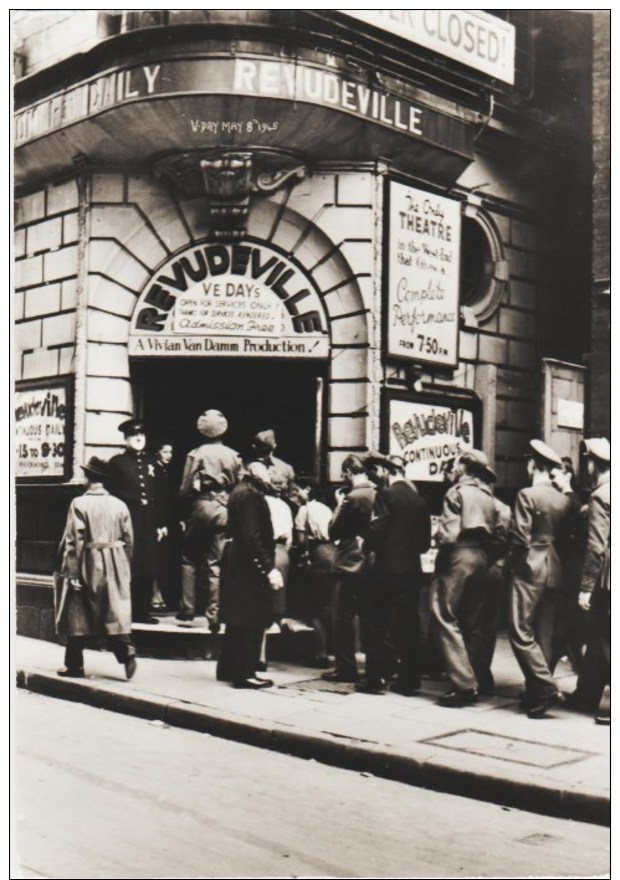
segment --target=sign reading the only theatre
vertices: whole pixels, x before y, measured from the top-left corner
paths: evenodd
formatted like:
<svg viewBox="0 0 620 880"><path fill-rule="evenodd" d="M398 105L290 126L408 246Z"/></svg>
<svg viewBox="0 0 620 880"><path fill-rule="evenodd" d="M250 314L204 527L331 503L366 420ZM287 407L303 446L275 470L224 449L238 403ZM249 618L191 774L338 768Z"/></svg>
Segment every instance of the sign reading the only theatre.
<svg viewBox="0 0 620 880"><path fill-rule="evenodd" d="M387 356L436 365L456 366L458 358L459 285L460 260L461 207L459 202L390 181L387 323Z"/></svg>
<svg viewBox="0 0 620 880"><path fill-rule="evenodd" d="M388 453L402 456L406 463L406 478L416 481L442 481L446 470L457 456L474 446L474 416L471 410L457 406L436 405L394 397L388 401L387 417L389 426L388 441Z"/></svg>
<svg viewBox="0 0 620 880"><path fill-rule="evenodd" d="M170 260L147 285L140 297L132 319L129 342L129 354L137 356L217 356L327 358L329 354L329 340L323 308L317 291L308 276L291 260L263 244L247 239L239 244L204 244L190 249Z"/></svg>
<svg viewBox="0 0 620 880"><path fill-rule="evenodd" d="M33 387L16 391L15 400L16 470L16 478L63 478L65 474L67 443L67 418L68 414L67 393L67 386L63 384L52 387Z"/></svg>

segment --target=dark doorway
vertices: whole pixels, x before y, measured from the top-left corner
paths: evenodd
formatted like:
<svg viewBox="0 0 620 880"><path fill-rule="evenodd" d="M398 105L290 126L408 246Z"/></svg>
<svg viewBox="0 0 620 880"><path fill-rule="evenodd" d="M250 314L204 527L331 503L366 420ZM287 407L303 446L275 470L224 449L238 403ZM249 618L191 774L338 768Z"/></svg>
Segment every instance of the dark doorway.
<svg viewBox="0 0 620 880"><path fill-rule="evenodd" d="M278 446L276 454L293 465L297 473L321 475L320 452L317 448L317 390L320 378L325 372L326 364L289 361L263 361L224 359L206 361L162 358L157 360L133 361L131 369L138 414L145 420L150 448L154 449L157 442L167 441L174 445L176 469L182 467L187 452L201 443L203 439L196 429L197 417L207 409L219 409L225 414L229 426L224 442L239 451L244 458L250 454L252 439L257 432L269 428L275 430Z"/></svg>

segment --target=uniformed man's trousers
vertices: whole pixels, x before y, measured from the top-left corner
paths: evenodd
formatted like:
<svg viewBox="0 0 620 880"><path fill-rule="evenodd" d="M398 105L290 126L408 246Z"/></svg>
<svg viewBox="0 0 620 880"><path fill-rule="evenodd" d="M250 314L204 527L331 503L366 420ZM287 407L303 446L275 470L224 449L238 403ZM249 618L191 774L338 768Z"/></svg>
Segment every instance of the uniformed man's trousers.
<svg viewBox="0 0 620 880"><path fill-rule="evenodd" d="M477 690L478 684L467 647L467 640L473 635L468 631L467 622L463 615L463 605L466 591L481 589L481 585L488 573L487 555L481 547L473 544L457 544L443 547L439 553L430 595L433 631L442 655L446 671L456 691L468 691Z"/></svg>
<svg viewBox="0 0 620 880"><path fill-rule="evenodd" d="M600 701L605 685L610 683L611 638L610 591L595 589L592 594L590 611L586 612L587 616L588 632L587 645L577 683L576 694L580 702L585 706L594 710Z"/></svg>
<svg viewBox="0 0 620 880"><path fill-rule="evenodd" d="M221 654L217 666L216 676L219 681L240 682L255 677L260 658L261 645L265 630L261 627L250 627L226 624Z"/></svg>
<svg viewBox="0 0 620 880"><path fill-rule="evenodd" d="M510 638L513 651L524 675L527 696L533 700L550 698L559 691L550 669L553 653L553 638L558 602L562 598L559 590L533 584L515 574L512 581Z"/></svg>

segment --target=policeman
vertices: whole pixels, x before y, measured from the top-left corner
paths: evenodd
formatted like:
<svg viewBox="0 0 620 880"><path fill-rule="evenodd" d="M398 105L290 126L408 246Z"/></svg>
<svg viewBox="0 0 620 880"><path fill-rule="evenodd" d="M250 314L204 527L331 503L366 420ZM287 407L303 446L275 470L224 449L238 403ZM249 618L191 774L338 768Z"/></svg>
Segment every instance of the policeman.
<svg viewBox="0 0 620 880"><path fill-rule="evenodd" d="M431 604L433 627L453 687L438 700L440 705L451 707L462 707L476 702L478 698L478 682L470 660L467 642L474 634L469 633L462 613L466 591L479 589L479 582L485 581L488 574L488 548L496 520L496 509L491 488L483 478L490 470L487 456L481 450L471 449L460 455L455 461L451 475L453 483L445 495L436 539L439 547L434 578L431 587Z"/></svg>
<svg viewBox="0 0 620 880"><path fill-rule="evenodd" d="M243 467L241 458L238 452L224 444L222 439L228 428L227 418L218 410L210 409L199 415L196 427L205 440L202 444L189 452L186 458L181 483L180 494L186 501L199 493L200 489L198 474L210 477L218 484L224 483L231 488L240 480Z"/></svg>
<svg viewBox="0 0 620 880"><path fill-rule="evenodd" d="M253 441L253 448L256 460L265 465L271 477L275 476L280 484L283 484L283 490L282 494L286 497L295 479L295 471L291 465L274 455L275 450L277 446L275 434L272 429L267 429L256 434Z"/></svg>
<svg viewBox="0 0 620 880"><path fill-rule="evenodd" d="M108 464L106 487L110 493L125 502L130 512L134 535L134 543L131 564L131 583L132 617L133 622L159 624L158 619L151 616L150 607L157 562L157 544L166 534L163 506L159 496L159 482L156 476L155 460L145 452L146 436L143 421L129 418L117 427L124 435L126 447L124 452L111 458Z"/></svg>
<svg viewBox="0 0 620 880"><path fill-rule="evenodd" d="M517 660L525 677L525 691L523 702L529 718L542 718L553 705L561 705L565 698L559 689L551 673L554 632L563 581L559 550L565 541L570 522L570 500L557 490L552 482L551 472L562 465L561 458L551 447L539 440L531 440L526 469L532 485L517 493L509 535L512 576L510 641Z"/></svg>
<svg viewBox="0 0 620 880"><path fill-rule="evenodd" d="M570 702L573 707L596 712L595 719L600 725L610 723L610 571L610 523L611 501L610 464L610 446L607 438L593 438L583 441L583 449L587 458L588 472L594 483L588 506L588 520L587 543L579 594L579 605L582 610L588 612L589 631L586 650L575 693L571 695Z"/></svg>

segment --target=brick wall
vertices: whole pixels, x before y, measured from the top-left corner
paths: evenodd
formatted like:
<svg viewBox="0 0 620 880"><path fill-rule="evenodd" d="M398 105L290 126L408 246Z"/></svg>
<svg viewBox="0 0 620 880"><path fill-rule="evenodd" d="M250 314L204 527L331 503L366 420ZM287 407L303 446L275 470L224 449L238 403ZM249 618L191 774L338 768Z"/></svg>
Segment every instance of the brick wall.
<svg viewBox="0 0 620 880"><path fill-rule="evenodd" d="M14 308L15 320L15 376L17 381L61 375L74 372L76 288L78 268L77 255L78 227L78 194L76 182L72 180L58 185L51 185L17 200L15 223Z"/></svg>

